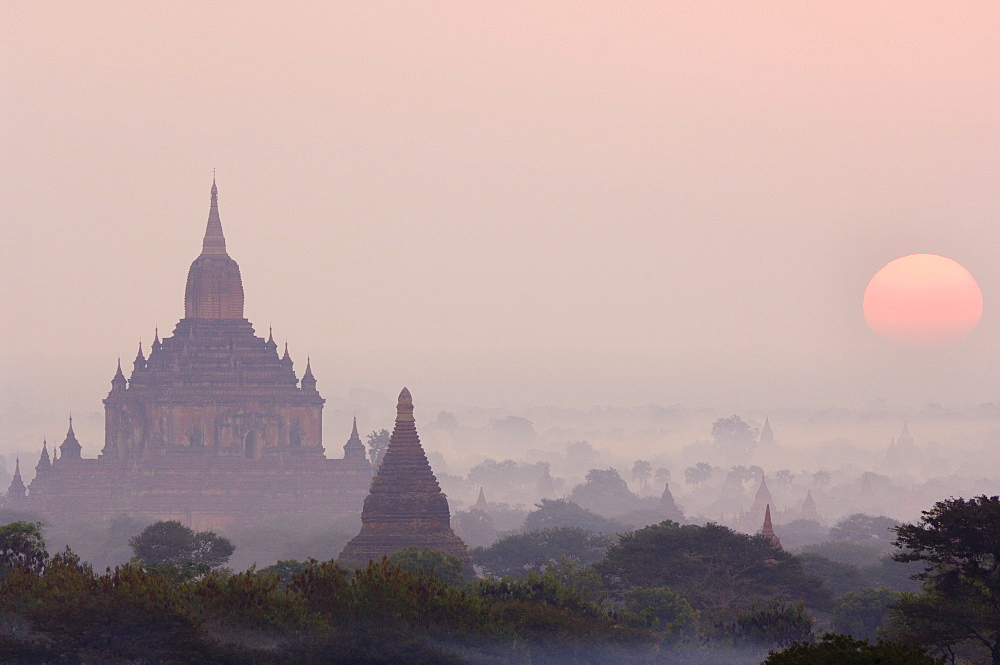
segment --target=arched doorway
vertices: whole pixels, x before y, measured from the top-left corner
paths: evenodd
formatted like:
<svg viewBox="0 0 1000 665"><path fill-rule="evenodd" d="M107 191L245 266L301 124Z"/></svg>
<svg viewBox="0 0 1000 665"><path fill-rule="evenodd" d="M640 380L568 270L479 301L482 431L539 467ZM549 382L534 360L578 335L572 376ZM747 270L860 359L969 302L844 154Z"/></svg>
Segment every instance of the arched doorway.
<svg viewBox="0 0 1000 665"><path fill-rule="evenodd" d="M251 430L247 435L245 439L245 456L249 459L255 459L260 457L262 445L263 442L258 434L255 430Z"/></svg>

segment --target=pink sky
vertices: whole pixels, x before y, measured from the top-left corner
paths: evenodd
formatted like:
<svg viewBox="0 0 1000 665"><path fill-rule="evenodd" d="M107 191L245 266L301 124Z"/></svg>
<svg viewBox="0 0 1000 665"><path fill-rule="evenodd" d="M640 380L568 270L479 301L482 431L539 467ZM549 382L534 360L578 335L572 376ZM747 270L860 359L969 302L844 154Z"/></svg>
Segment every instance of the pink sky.
<svg viewBox="0 0 1000 665"><path fill-rule="evenodd" d="M0 437L30 393L40 418L100 406L119 355L130 362L139 339L169 332L181 314L185 272L201 246L213 167L218 169L221 214L230 253L243 268L248 318L288 342L300 369L309 353L323 392L331 398L361 387L393 395L405 383L418 403L725 404L753 410L791 404L1000 400L997 219L1000 214L1000 4L907 2L521 2L109 3L7 2L0 4L0 196L4 235L0 271L5 350ZM869 278L888 261L918 251L950 256L969 269L982 288L986 308L980 328L964 341L934 354L891 347L866 328L860 302Z"/></svg>

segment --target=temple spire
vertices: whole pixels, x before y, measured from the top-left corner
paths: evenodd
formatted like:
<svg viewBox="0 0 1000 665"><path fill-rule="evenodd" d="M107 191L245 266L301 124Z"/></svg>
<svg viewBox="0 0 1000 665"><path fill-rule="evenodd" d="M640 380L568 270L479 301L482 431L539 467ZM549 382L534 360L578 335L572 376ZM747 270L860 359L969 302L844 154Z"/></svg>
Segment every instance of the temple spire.
<svg viewBox="0 0 1000 665"><path fill-rule="evenodd" d="M764 521L761 532L761 535L771 542L772 546L779 550L782 549L779 538L777 536L774 531L771 518L770 508L769 503L766 507Z"/></svg>
<svg viewBox="0 0 1000 665"><path fill-rule="evenodd" d="M214 175L213 173L213 182L211 190L211 197L210 210L205 234L203 244L202 254L227 254L225 239L223 233L218 207L218 191Z"/></svg>
<svg viewBox="0 0 1000 665"><path fill-rule="evenodd" d="M357 427L356 415L353 422L352 432L347 442L344 447L344 460L352 462L358 465L367 464L367 456L365 447L360 438Z"/></svg>
<svg viewBox="0 0 1000 665"><path fill-rule="evenodd" d="M14 475L8 489L8 493L7 502L10 507L19 508L26 496L26 488L21 477L19 465L19 455L16 459Z"/></svg>
<svg viewBox="0 0 1000 665"><path fill-rule="evenodd" d="M470 578L474 577L473 561L467 545L452 532L449 506L420 443L413 415L414 407L410 392L405 387L399 395L395 425L381 465L371 483L369 494L365 499L362 512L362 528L340 553L339 560L362 563L375 561L411 546L441 551L462 559L464 573Z"/></svg>

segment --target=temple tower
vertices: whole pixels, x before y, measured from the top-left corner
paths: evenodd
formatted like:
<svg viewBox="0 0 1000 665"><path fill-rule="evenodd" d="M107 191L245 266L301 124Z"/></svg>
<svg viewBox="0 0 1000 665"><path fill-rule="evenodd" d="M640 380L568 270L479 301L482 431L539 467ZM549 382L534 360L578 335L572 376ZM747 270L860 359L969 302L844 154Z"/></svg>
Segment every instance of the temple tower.
<svg viewBox="0 0 1000 665"><path fill-rule="evenodd" d="M467 576L474 576L472 557L466 545L452 530L448 502L441 490L421 445L414 421L412 397L405 387L399 394L395 424L383 461L372 481L370 491L364 502L361 531L345 547L339 556L339 560L361 563L378 559L411 546L441 551L462 559Z"/></svg>
<svg viewBox="0 0 1000 665"><path fill-rule="evenodd" d="M15 464L15 471L11 482L8 489L6 500L4 506L10 509L16 510L24 508L26 503L27 490L22 479L19 467L19 456Z"/></svg>
<svg viewBox="0 0 1000 665"><path fill-rule="evenodd" d="M773 528L769 503L765 508L765 512L764 521L760 535L764 536L775 548L779 550L783 549L779 539L775 533Z"/></svg>
<svg viewBox="0 0 1000 665"><path fill-rule="evenodd" d="M488 512L488 505L484 493L484 489L481 485L479 492L477 500L474 506L475 509L484 512Z"/></svg>
<svg viewBox="0 0 1000 665"><path fill-rule="evenodd" d="M756 493L754 501L749 512L749 516L755 523L762 518L766 507L773 502L772 496L766 484L765 476L762 474L761 482ZM751 528L753 526L745 525Z"/></svg>
<svg viewBox="0 0 1000 665"><path fill-rule="evenodd" d="M66 438L60 446L60 462L67 462L73 460L81 460L81 455L82 447L76 438L72 424L72 415L69 418L69 426Z"/></svg>
<svg viewBox="0 0 1000 665"><path fill-rule="evenodd" d="M243 319L244 293L239 266L227 253L218 206L218 190L213 177L209 215L201 253L190 266L185 291L185 319Z"/></svg>
<svg viewBox="0 0 1000 665"><path fill-rule="evenodd" d="M176 454L197 454L258 460L291 455L322 458L322 409L325 401L317 391L317 381L308 362L300 384L287 345L281 358L271 333L267 340L257 336L250 322L244 316L244 294L239 265L228 255L219 213L217 185L213 179L208 220L200 254L193 261L188 272L184 298L184 314L171 335L161 339L157 331L147 357L140 344L129 380L125 378L119 361L105 404L105 444L101 455L126 466L136 458L160 458Z"/></svg>
<svg viewBox="0 0 1000 665"><path fill-rule="evenodd" d="M344 446L344 460L350 460L357 461L362 463L367 462L367 455L365 447L361 440L357 427L356 416L353 421L352 431L348 441ZM307 365L307 375L310 373ZM302 381L305 382L305 376Z"/></svg>
<svg viewBox="0 0 1000 665"><path fill-rule="evenodd" d="M803 503L801 511L800 519L811 520L818 522L823 522L818 512L817 507L811 494L811 490L807 490L807 494Z"/></svg>
<svg viewBox="0 0 1000 665"><path fill-rule="evenodd" d="M765 422L760 432L758 440L759 446L766 449L774 446L775 443L773 431L770 425L768 418L765 418Z"/></svg>
<svg viewBox="0 0 1000 665"><path fill-rule="evenodd" d="M669 483L665 483L664 489L659 502L659 511L668 519L680 523L684 523L684 516L682 512L678 507L669 489Z"/></svg>

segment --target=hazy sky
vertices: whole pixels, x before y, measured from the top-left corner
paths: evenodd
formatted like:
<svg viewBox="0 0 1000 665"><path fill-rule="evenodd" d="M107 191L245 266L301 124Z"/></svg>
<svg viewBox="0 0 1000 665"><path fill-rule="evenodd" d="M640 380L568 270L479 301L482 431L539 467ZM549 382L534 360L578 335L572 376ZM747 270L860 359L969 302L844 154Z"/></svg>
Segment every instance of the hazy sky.
<svg viewBox="0 0 1000 665"><path fill-rule="evenodd" d="M0 7L0 124L2 131L0 294L4 319L2 418L29 406L47 420L72 409L98 411L119 355L130 363L140 339L169 333L182 314L186 269L200 250L215 167L228 249L243 269L247 316L265 336L269 322L302 368L309 353L323 393L334 401L361 387L393 395L406 384L420 403L491 405L680 403L763 410L789 404L980 402L1000 400L1000 270L997 222L1000 216L1000 7L997 2L380 2L248 3L1 2ZM985 306L981 327L962 343L933 352L896 348L868 332L860 304L867 280L888 261L916 251L947 255L967 267L982 287Z"/></svg>

